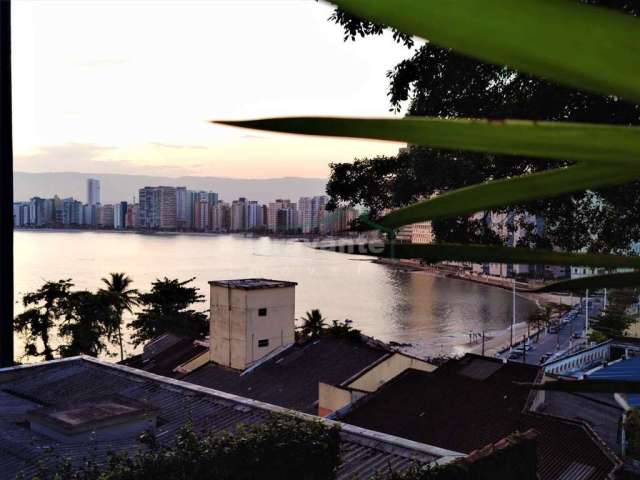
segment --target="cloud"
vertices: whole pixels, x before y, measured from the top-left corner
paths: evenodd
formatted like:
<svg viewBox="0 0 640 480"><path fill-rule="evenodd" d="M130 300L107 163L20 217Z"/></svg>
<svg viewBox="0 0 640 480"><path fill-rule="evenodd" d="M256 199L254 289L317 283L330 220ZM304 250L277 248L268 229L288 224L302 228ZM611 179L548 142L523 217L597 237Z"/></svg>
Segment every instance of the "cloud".
<svg viewBox="0 0 640 480"><path fill-rule="evenodd" d="M70 143L62 145L45 146L32 153L24 154L15 154L14 159L14 170L26 172L67 172L100 173L119 173L153 175L180 176L197 174L204 165L203 163L193 164L186 162L177 162L173 164L165 162L157 163L143 159L136 161L113 158L124 154L116 147L77 143ZM184 148L193 148L186 145Z"/></svg>
<svg viewBox="0 0 640 480"><path fill-rule="evenodd" d="M159 142L152 142L149 144L163 148L172 149L205 149L209 148L203 145L191 145L187 144L183 145L179 144L171 144Z"/></svg>

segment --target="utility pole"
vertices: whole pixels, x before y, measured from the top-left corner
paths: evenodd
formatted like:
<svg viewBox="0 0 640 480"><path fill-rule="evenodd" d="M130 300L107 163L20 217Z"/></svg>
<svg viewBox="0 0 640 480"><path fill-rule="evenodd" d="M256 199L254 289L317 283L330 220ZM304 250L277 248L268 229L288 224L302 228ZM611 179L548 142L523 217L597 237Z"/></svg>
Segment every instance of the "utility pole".
<svg viewBox="0 0 640 480"><path fill-rule="evenodd" d="M514 335L514 331L516 320L516 306L515 302L516 298L516 293L515 278L513 278L513 282L512 303L512 320L510 336L510 351L513 347Z"/></svg>
<svg viewBox="0 0 640 480"><path fill-rule="evenodd" d="M12 141L12 99L11 76L11 4L9 0L0 0L0 367L13 366L14 358L13 331L13 306L14 302L13 293L13 158Z"/></svg>
<svg viewBox="0 0 640 480"><path fill-rule="evenodd" d="M588 337L589 321L589 291L590 290L586 289L585 298L585 338Z"/></svg>
<svg viewBox="0 0 640 480"><path fill-rule="evenodd" d="M604 294L603 309L606 309L607 305L607 288L604 288Z"/></svg>

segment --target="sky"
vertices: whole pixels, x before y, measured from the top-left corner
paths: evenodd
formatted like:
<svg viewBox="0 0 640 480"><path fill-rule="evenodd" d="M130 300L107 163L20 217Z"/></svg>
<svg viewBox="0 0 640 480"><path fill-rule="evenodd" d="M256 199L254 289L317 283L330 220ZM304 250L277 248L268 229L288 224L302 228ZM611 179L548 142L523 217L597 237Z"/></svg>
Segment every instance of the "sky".
<svg viewBox="0 0 640 480"><path fill-rule="evenodd" d="M330 162L351 162L353 158L396 153L401 144L393 143L264 133L209 124L211 119L240 119L290 115L320 115L390 117L386 72L412 52L393 42L389 35L344 42L342 28L327 20L334 7L311 0L194 0L190 1L126 0L15 0L13 4L14 170L27 172L62 171L144 174L176 176L189 175L265 178L286 176L327 177Z"/></svg>

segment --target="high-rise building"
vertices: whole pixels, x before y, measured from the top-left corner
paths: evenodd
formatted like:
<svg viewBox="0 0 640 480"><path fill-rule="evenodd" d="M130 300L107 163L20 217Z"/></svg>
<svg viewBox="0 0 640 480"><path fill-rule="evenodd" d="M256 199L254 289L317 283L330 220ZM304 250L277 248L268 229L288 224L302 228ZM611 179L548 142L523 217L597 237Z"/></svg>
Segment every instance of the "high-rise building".
<svg viewBox="0 0 640 480"><path fill-rule="evenodd" d="M311 233L322 233L326 230L325 225L325 208L329 198L325 196L315 196L313 197L301 197L298 203L299 223L302 233L310 234Z"/></svg>
<svg viewBox="0 0 640 480"><path fill-rule="evenodd" d="M193 228L192 215L192 206L190 196L190 192L184 187L176 187L176 218L177 228L182 230L185 229L189 229Z"/></svg>
<svg viewBox="0 0 640 480"><path fill-rule="evenodd" d="M61 223L66 226L73 225L81 225L83 222L83 208L82 203L70 197L62 200L62 219Z"/></svg>
<svg viewBox="0 0 640 480"><path fill-rule="evenodd" d="M114 205L109 204L107 205L103 205L98 209L99 213L99 219L98 226L105 228L114 228Z"/></svg>
<svg viewBox="0 0 640 480"><path fill-rule="evenodd" d="M114 205L114 220L113 227L116 229L124 229L126 226L126 218L128 206L127 201L123 201Z"/></svg>
<svg viewBox="0 0 640 480"><path fill-rule="evenodd" d="M262 229L264 224L263 219L262 206L256 201L249 201L246 207L245 226L247 231L254 231Z"/></svg>
<svg viewBox="0 0 640 480"><path fill-rule="evenodd" d="M242 197L237 200L232 201L231 208L231 223L230 230L238 232L247 230L247 203L246 198Z"/></svg>
<svg viewBox="0 0 640 480"><path fill-rule="evenodd" d="M194 210L195 213L194 228L199 231L206 231L210 229L210 206L208 200L198 197L196 200Z"/></svg>
<svg viewBox="0 0 640 480"><path fill-rule="evenodd" d="M129 204L127 208L125 220L125 228L129 229L132 228L139 228L139 204Z"/></svg>
<svg viewBox="0 0 640 480"><path fill-rule="evenodd" d="M340 233L350 230L352 222L358 217L358 212L355 208L347 207L341 207L331 212L327 212L323 223L324 223L327 233Z"/></svg>
<svg viewBox="0 0 640 480"><path fill-rule="evenodd" d="M14 227L21 227L30 225L29 216L30 206L28 202L13 202L13 211Z"/></svg>
<svg viewBox="0 0 640 480"><path fill-rule="evenodd" d="M231 208L229 204L219 200L216 204L210 208L210 229L214 231L221 232L225 232L230 230L231 216Z"/></svg>
<svg viewBox="0 0 640 480"><path fill-rule="evenodd" d="M267 211L267 228L272 232L278 231L278 221L279 215L282 219L284 214L279 213L280 210L290 210L294 211L296 217L295 221L288 223L294 224L298 224L298 215L297 211L296 204L291 202L289 199L276 199L275 202L269 203ZM288 216L293 215L291 214L287 214Z"/></svg>
<svg viewBox="0 0 640 480"><path fill-rule="evenodd" d="M87 204L92 205L101 204L100 193L100 181L96 179L90 178L87 181Z"/></svg>
<svg viewBox="0 0 640 480"><path fill-rule="evenodd" d="M29 225L36 226L42 226L46 224L45 211L45 200L39 197L33 197L29 203Z"/></svg>
<svg viewBox="0 0 640 480"><path fill-rule="evenodd" d="M169 230L177 228L177 218L176 187L160 186L158 187L145 187L139 190L139 219L141 228L150 229L164 229Z"/></svg>

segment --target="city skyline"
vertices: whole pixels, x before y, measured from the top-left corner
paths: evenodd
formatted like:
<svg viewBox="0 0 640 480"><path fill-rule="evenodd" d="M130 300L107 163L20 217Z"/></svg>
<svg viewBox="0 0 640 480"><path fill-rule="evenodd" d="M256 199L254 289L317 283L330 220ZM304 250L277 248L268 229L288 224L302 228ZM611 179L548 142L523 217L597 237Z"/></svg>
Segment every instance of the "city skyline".
<svg viewBox="0 0 640 480"><path fill-rule="evenodd" d="M329 162L352 161L354 157L396 153L399 144L358 140L308 138L264 133L258 134L209 124L208 120L303 114L390 116L385 72L412 52L391 40L390 35L344 42L342 29L328 20L333 7L319 2L143 2L15 2L13 36L15 169L22 171L83 171L89 173L120 173L170 175L209 175L252 178L280 176L327 177ZM237 35L234 25L243 24L243 35ZM114 35L111 25L118 23L118 35ZM143 23L146 35L138 35Z"/></svg>
<svg viewBox="0 0 640 480"><path fill-rule="evenodd" d="M325 210L330 197L324 195L301 196L296 203L285 197L262 203L242 196L230 201L223 201L216 192L189 189L185 186L146 186L139 189L131 202L124 200L113 203L100 203L101 184L99 180L90 177L86 181L86 204L72 196L60 198L57 194L50 198L35 196L26 201L13 201L13 222L15 228L87 228L92 229L182 231L228 233L243 232L290 234L333 234L349 230L351 222L359 215L357 209L350 207L341 207L332 212Z"/></svg>

